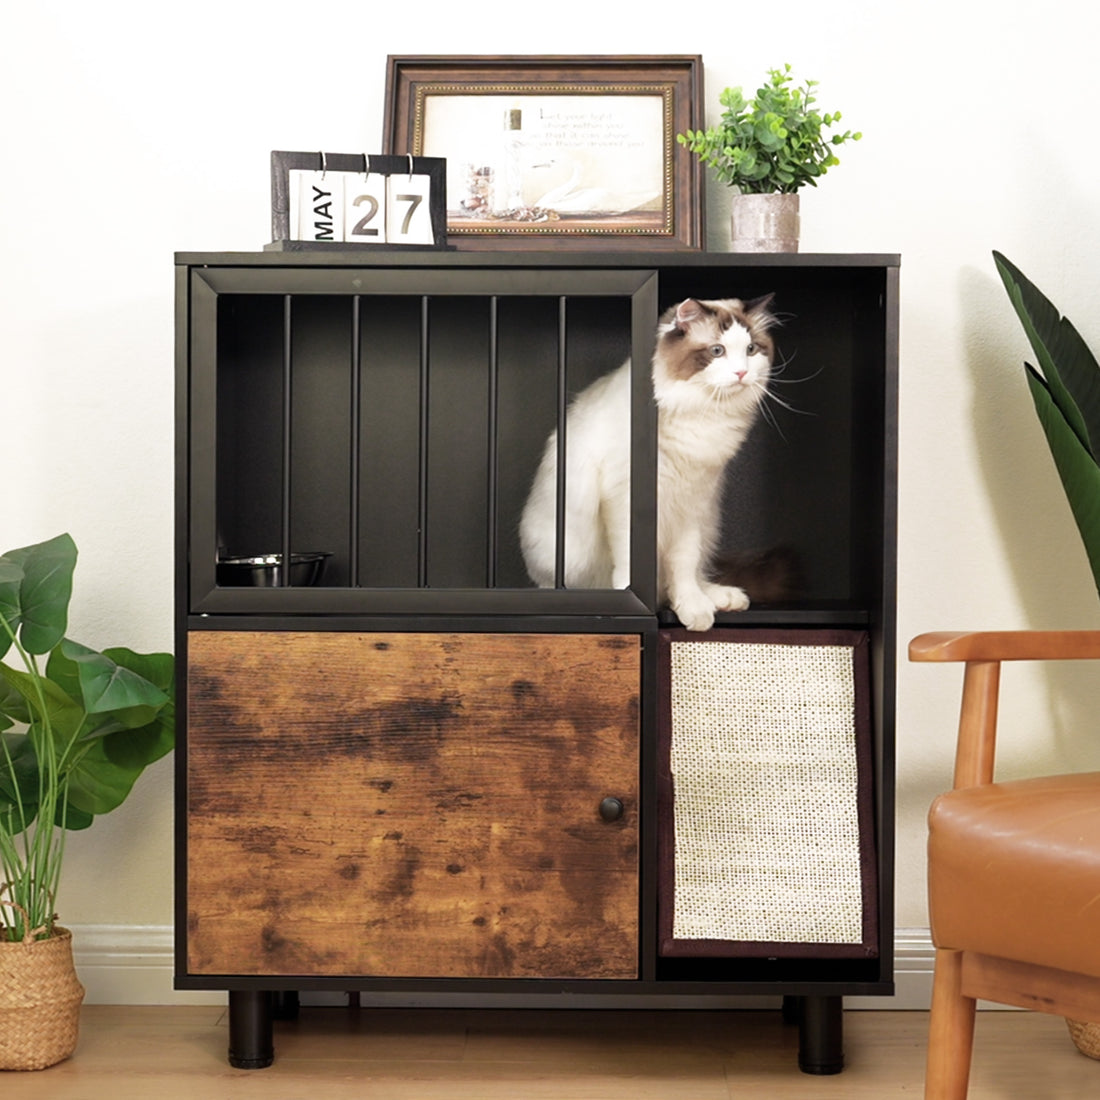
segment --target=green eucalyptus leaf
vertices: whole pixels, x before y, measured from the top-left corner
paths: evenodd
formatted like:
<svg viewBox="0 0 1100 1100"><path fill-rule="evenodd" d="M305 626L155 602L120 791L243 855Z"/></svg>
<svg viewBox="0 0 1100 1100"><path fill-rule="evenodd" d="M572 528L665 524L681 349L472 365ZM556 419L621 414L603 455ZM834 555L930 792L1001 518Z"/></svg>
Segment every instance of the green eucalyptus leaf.
<svg viewBox="0 0 1100 1100"><path fill-rule="evenodd" d="M725 183L748 192L795 191L824 174L827 168L840 163L829 151L829 147L855 138L850 132L826 137L822 130L840 120L840 111L823 115L809 106L816 101L810 91L817 83L807 80L802 88L794 85L789 64L780 69L768 69L769 80L757 89L752 99L746 99L741 88L725 88L718 99L724 109L719 125L703 132L687 131L689 149Z"/></svg>

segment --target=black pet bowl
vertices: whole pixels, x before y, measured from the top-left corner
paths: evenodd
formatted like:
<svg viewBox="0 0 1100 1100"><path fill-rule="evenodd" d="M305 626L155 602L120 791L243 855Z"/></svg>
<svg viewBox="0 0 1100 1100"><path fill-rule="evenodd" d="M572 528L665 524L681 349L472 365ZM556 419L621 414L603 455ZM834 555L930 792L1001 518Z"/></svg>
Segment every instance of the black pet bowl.
<svg viewBox="0 0 1100 1100"><path fill-rule="evenodd" d="M289 571L284 570L282 553L276 553L254 556L231 557L219 559L217 563L217 583L221 586L253 587L310 586L319 584L329 552L291 553Z"/></svg>

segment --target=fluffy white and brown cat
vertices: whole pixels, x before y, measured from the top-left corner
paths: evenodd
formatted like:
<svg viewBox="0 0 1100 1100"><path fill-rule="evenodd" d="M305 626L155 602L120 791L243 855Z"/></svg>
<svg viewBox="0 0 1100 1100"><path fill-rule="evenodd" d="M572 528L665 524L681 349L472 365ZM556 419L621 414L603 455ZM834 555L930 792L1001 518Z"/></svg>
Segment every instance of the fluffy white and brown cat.
<svg viewBox="0 0 1100 1100"><path fill-rule="evenodd" d="M741 587L712 582L709 572L720 529L719 509L725 466L740 448L755 421L766 391L775 351L769 331L776 323L769 296L751 301L689 299L668 310L659 321L652 373L658 428L657 549L659 599L666 600L687 630L710 629L716 612L747 609L750 600ZM581 391L568 410L566 425L565 587L574 588L624 588L629 583L630 403L630 361ZM557 431L549 437L520 521L521 546L530 578L541 587L555 584Z"/></svg>

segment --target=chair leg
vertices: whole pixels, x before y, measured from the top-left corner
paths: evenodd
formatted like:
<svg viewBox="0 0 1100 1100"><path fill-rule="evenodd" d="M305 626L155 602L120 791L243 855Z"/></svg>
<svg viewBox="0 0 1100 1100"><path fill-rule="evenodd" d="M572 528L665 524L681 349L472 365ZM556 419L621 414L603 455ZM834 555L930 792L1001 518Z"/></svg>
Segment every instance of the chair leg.
<svg viewBox="0 0 1100 1100"><path fill-rule="evenodd" d="M925 1100L965 1100L967 1095L974 1031L976 1000L963 995L961 990L962 952L942 949L936 950L925 1086Z"/></svg>

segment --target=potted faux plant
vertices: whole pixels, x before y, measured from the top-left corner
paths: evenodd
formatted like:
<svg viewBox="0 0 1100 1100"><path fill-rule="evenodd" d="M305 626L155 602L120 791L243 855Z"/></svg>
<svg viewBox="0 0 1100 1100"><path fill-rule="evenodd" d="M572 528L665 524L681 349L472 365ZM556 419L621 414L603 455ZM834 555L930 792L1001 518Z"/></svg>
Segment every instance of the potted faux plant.
<svg viewBox="0 0 1100 1100"><path fill-rule="evenodd" d="M840 112L822 114L814 108L816 81L808 80L800 87L794 84L789 63L781 69L769 69L769 80L748 100L739 87L725 89L719 98L724 111L717 126L679 134L676 139L714 171L718 180L736 189L731 207L731 246L734 251L797 251L799 234L799 191L804 185L816 186L818 178L840 162L833 149L850 140L860 140L861 132L823 133L842 119Z"/></svg>
<svg viewBox="0 0 1100 1100"><path fill-rule="evenodd" d="M174 745L174 657L167 653L141 654L119 647L98 652L65 637L77 549L68 534L0 555L0 1069L39 1069L68 1057L75 1047L82 989L73 970L70 933L55 922L54 906L60 879L67 830L83 829L125 800L142 769L168 752Z"/></svg>
<svg viewBox="0 0 1100 1100"><path fill-rule="evenodd" d="M1071 322L1001 253L993 252L994 262L1035 354L1039 369L1025 362L1025 372L1033 402L1081 538L1096 585L1100 593L1100 403L1100 365ZM1100 1023L1067 1019L1070 1035L1080 1052L1100 1060Z"/></svg>

